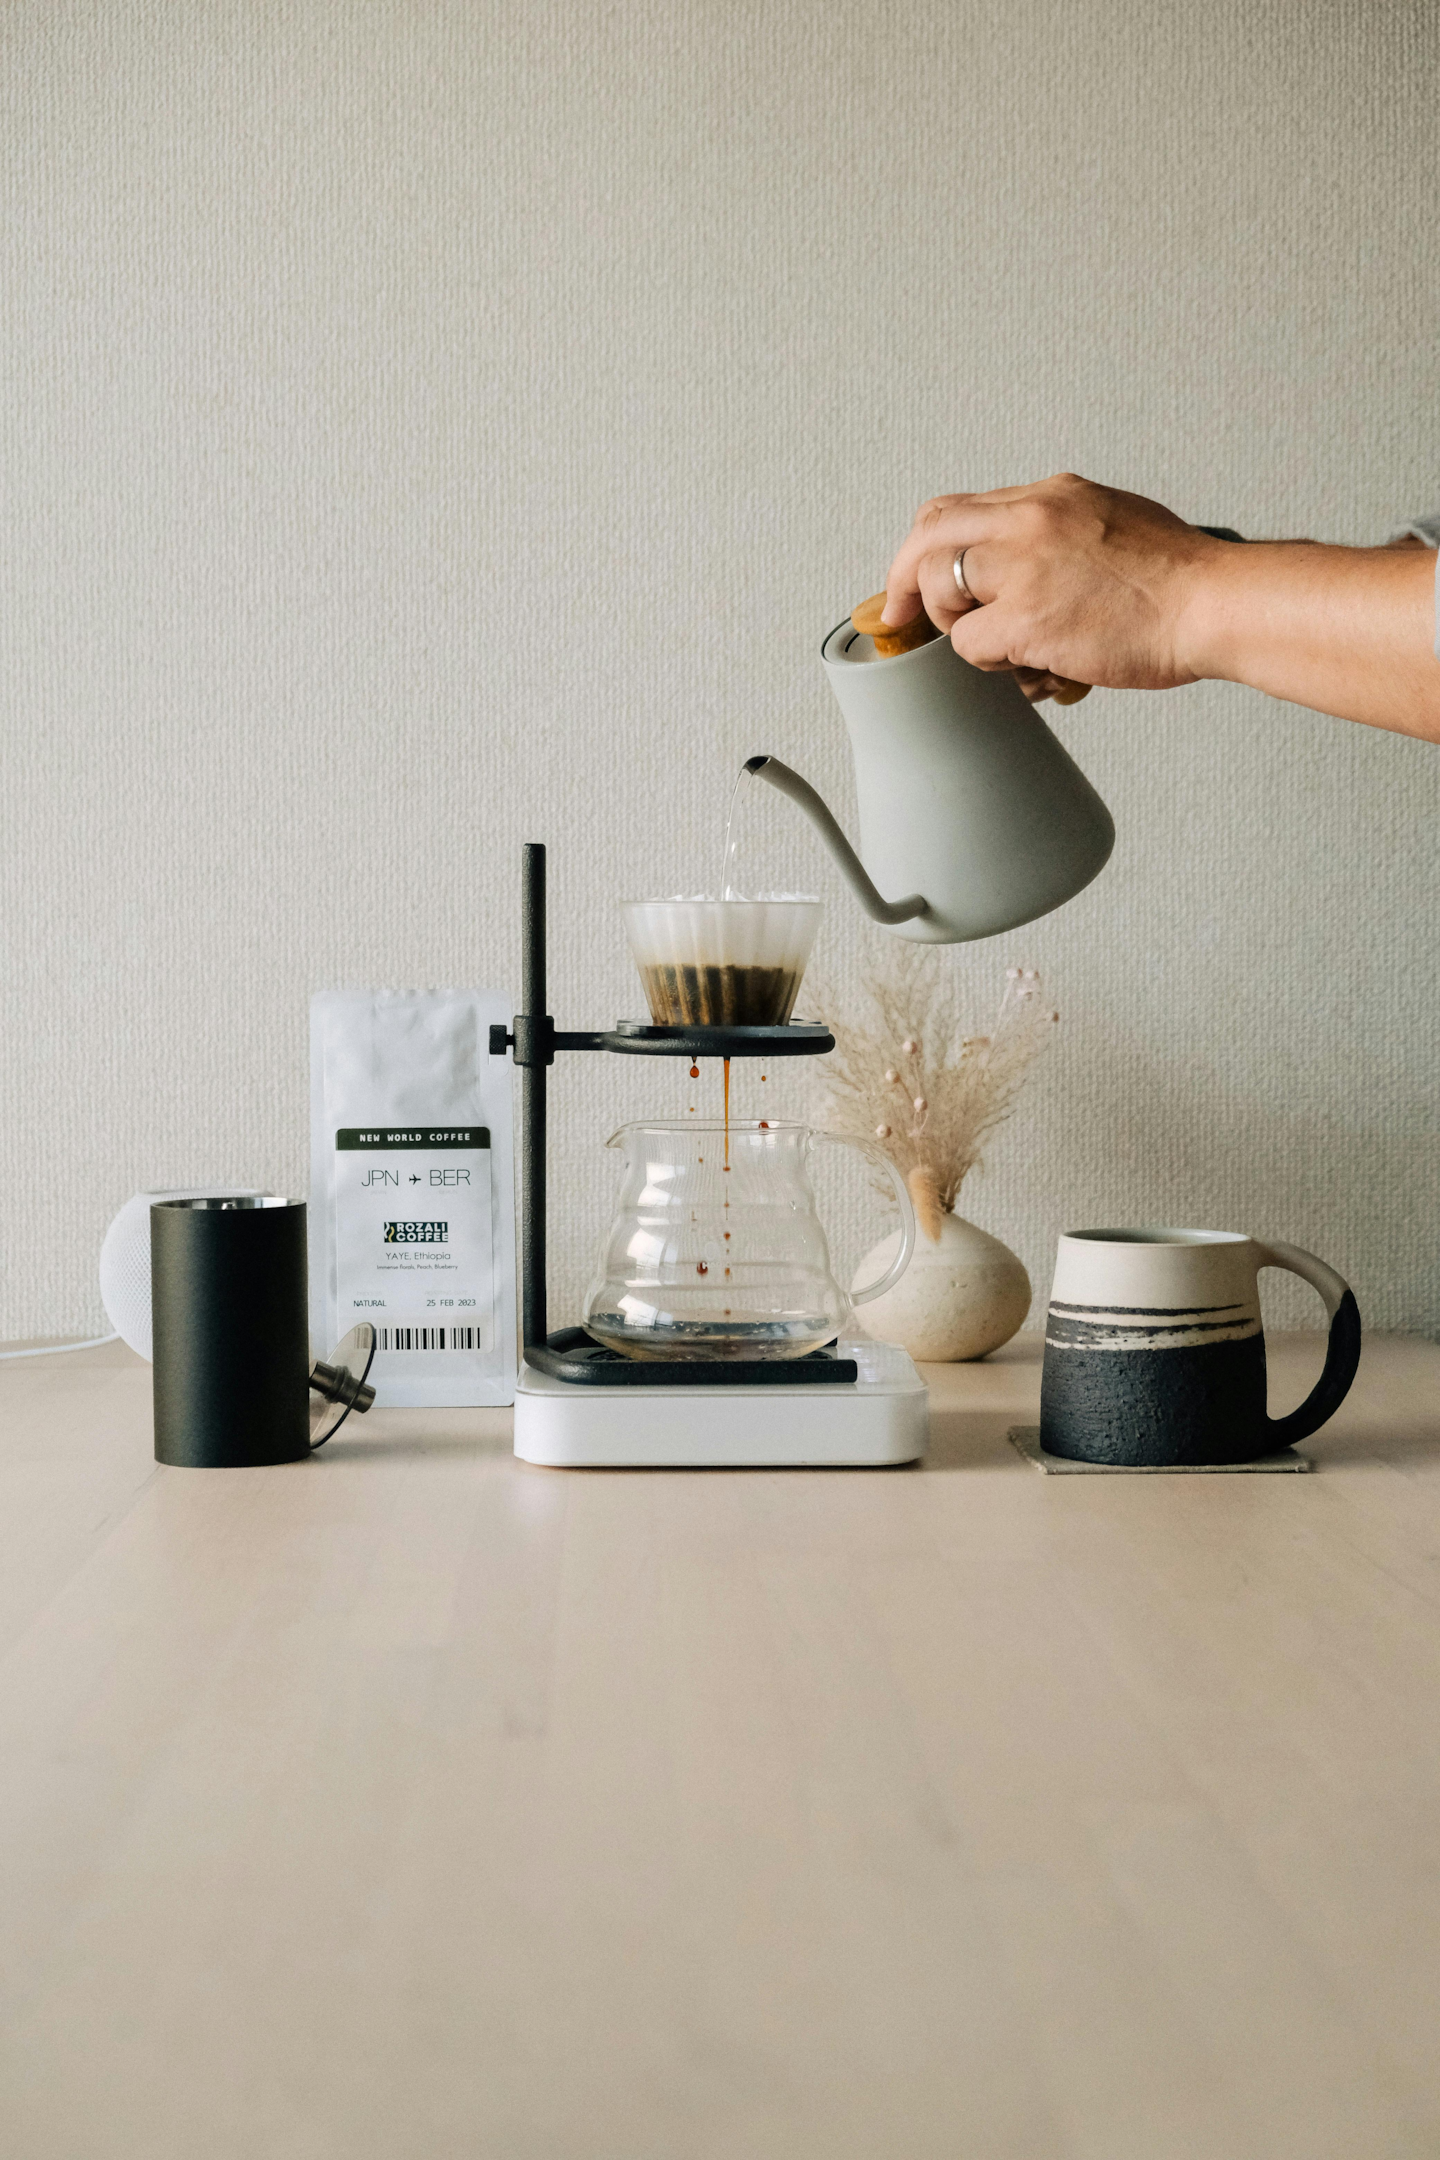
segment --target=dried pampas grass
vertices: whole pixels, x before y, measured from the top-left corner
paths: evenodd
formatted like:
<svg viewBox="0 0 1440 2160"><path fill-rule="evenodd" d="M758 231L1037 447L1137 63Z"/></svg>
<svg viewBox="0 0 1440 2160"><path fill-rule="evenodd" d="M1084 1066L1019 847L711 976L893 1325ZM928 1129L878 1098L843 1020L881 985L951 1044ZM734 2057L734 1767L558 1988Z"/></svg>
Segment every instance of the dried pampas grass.
<svg viewBox="0 0 1440 2160"><path fill-rule="evenodd" d="M1060 1016L1042 1003L1040 978L1034 970L1010 967L997 1019L989 1035L963 1037L953 977L934 947L898 941L865 980L866 1010L858 1023L844 1017L835 994L807 987L806 1008L836 1036L836 1051L818 1066L819 1121L837 1136L881 1148L906 1178L920 1227L932 1241L939 1239L942 1215L953 1210L965 1177L981 1160L982 1142L1011 1111L1028 1071Z"/></svg>

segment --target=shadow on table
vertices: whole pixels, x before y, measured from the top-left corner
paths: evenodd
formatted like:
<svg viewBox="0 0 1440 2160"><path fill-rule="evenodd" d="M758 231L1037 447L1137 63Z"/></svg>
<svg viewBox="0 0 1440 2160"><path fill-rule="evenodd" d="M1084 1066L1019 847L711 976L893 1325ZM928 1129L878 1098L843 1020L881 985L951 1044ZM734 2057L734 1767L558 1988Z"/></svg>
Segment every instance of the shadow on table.
<svg viewBox="0 0 1440 2160"><path fill-rule="evenodd" d="M508 1428L497 1433L488 1425L466 1424L460 1421L480 1413L376 1410L363 1419L352 1418L317 1453L317 1459L348 1460L410 1458L476 1459L509 1458L513 1450Z"/></svg>
<svg viewBox="0 0 1440 2160"><path fill-rule="evenodd" d="M1324 1428L1303 1443L1304 1452L1312 1456L1316 1470L1366 1464L1410 1471L1440 1465L1440 1416L1417 1419L1411 1418L1396 1424L1376 1419Z"/></svg>
<svg viewBox="0 0 1440 2160"><path fill-rule="evenodd" d="M929 1446L922 1467L930 1471L1013 1468L1024 1474L1034 1474L1009 1443L1007 1436L1010 1427L1027 1421L1022 1413L1012 1410L977 1410L931 1405Z"/></svg>

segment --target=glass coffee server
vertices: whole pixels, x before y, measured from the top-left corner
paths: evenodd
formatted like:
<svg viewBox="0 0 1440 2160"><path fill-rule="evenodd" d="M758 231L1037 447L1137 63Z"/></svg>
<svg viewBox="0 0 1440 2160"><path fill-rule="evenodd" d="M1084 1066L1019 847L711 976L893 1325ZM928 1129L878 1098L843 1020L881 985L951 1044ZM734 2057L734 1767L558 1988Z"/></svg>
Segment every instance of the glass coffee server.
<svg viewBox="0 0 1440 2160"><path fill-rule="evenodd" d="M913 1236L908 1196L895 1177L902 1222L901 1253L882 1279L850 1297L835 1283L804 1166L810 1149L824 1137L799 1126L728 1124L730 1169L723 1162L726 1132L643 1123L613 1136L628 1158L624 1188L585 1311L587 1326L549 1330L546 1277L546 1111L549 1068L559 1053L767 1059L825 1054L835 1046L826 1028L797 1019L770 1026L708 1026L623 1020L603 1031L558 1030L546 1009L546 851L528 843L522 870L522 1009L511 1026L491 1029L490 1054L511 1055L521 1074L521 1304L523 1352L515 1415L515 1452L524 1460L559 1467L654 1466L881 1466L914 1461L925 1451L927 1390L903 1350L863 1338L843 1340L851 1304L879 1295L906 1264Z"/></svg>
<svg viewBox="0 0 1440 2160"><path fill-rule="evenodd" d="M624 1153L624 1181L598 1272L585 1301L584 1328L594 1339L632 1359L777 1363L815 1357L847 1329L852 1307L882 1295L902 1274L913 1251L914 1219L907 1192L895 1168L879 1150L865 1151L889 1178L901 1211L902 1236L895 1256L878 1280L848 1295L835 1278L808 1173L809 1154L816 1146L852 1146L797 1123L693 1121L626 1124L606 1144Z"/></svg>

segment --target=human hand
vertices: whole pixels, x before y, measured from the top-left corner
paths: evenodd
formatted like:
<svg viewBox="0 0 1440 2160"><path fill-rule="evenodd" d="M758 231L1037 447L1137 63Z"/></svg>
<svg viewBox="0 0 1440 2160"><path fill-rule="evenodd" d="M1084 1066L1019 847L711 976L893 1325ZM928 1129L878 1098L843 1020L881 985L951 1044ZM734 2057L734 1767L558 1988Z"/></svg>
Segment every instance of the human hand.
<svg viewBox="0 0 1440 2160"><path fill-rule="evenodd" d="M937 497L924 504L887 577L886 621L895 626L913 620L922 607L967 661L985 670L1011 670L1031 701L1059 694L1076 682L1121 687L1169 688L1198 678L1186 655L1186 610L1196 572L1216 550L1228 548L1146 498L1062 474L1029 486ZM954 565L962 549L965 592L957 585Z"/></svg>
<svg viewBox="0 0 1440 2160"><path fill-rule="evenodd" d="M1037 703L1053 698L1058 704L1067 705L1075 703L1087 696L1092 685L1080 683L1070 678L1027 668L1018 668L1012 671L1017 685L1030 702Z"/></svg>

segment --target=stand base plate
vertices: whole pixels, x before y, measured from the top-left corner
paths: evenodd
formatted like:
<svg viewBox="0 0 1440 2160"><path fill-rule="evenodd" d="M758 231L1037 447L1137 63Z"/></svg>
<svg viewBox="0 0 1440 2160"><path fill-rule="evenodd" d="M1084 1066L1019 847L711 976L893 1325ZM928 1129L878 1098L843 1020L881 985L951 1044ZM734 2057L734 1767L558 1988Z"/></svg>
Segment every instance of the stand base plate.
<svg viewBox="0 0 1440 2160"><path fill-rule="evenodd" d="M523 1367L515 1402L515 1455L526 1462L553 1467L882 1467L911 1462L923 1455L928 1435L928 1391L907 1354L892 1345L865 1341L845 1343L842 1354L856 1358L860 1376L851 1386L818 1388L792 1384L655 1388L579 1387Z"/></svg>

